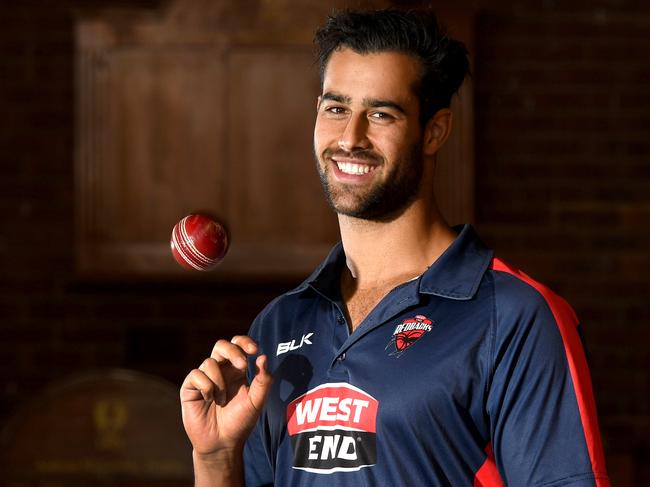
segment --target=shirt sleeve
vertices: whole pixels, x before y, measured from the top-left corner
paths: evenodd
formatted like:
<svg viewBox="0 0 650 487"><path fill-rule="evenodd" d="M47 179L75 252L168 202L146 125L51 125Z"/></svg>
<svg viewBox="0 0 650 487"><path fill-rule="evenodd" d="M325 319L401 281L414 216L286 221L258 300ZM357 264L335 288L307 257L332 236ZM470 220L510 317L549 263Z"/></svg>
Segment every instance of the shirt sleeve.
<svg viewBox="0 0 650 487"><path fill-rule="evenodd" d="M567 303L547 289L523 275L497 276L495 305L493 365L488 394L487 410L490 420L492 447L498 468L504 483L509 486L583 486L610 487L606 472L590 377L575 315Z"/></svg>

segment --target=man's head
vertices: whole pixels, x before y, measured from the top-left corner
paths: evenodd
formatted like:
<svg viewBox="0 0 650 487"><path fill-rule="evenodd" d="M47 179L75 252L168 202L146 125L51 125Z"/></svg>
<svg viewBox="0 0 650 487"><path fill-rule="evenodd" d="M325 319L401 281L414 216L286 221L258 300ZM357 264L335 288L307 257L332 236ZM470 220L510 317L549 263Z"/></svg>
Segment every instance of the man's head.
<svg viewBox="0 0 650 487"><path fill-rule="evenodd" d="M419 62L421 69L418 85L413 87L420 101L420 120L423 126L440 109L450 106L452 96L457 92L469 71L467 51L463 43L449 38L439 25L435 15L431 10L403 11L389 9L376 11L342 11L328 18L327 22L317 31L315 37L322 84L329 59L334 51L344 48L348 48L360 54L395 51L404 53L414 57Z"/></svg>
<svg viewBox="0 0 650 487"><path fill-rule="evenodd" d="M386 221L396 218L418 197L430 198L433 164L425 164L425 160L431 160L448 136L451 126L450 98L458 88L467 70L466 54L461 44L442 36L431 14L418 15L393 11L362 13L345 12L329 19L328 23L317 33L316 39L321 49L322 92L318 100L318 111L314 134L314 147L319 174L330 205L340 214L368 220Z"/></svg>

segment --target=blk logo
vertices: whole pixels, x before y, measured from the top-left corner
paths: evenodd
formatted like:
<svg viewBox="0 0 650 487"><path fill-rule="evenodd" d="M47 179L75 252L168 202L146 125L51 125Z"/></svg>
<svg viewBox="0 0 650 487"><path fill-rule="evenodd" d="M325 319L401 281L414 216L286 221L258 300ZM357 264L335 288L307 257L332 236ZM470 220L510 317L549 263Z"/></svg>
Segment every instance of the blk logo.
<svg viewBox="0 0 650 487"><path fill-rule="evenodd" d="M304 345L311 345L310 336L311 338L314 332L309 332L311 333L304 334L297 344L295 339L288 342L283 342L279 343L277 349L276 356L292 351L296 350L300 348Z"/></svg>

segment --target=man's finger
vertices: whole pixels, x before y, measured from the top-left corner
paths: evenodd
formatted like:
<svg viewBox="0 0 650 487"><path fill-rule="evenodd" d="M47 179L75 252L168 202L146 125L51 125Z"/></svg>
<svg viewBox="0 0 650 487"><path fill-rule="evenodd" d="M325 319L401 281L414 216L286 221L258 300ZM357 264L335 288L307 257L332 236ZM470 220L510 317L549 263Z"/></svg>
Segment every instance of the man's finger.
<svg viewBox="0 0 650 487"><path fill-rule="evenodd" d="M222 363L228 360L235 368L245 371L247 367L246 354L244 350L238 345L222 339L217 341L211 353L211 358L215 359L218 363Z"/></svg>
<svg viewBox="0 0 650 487"><path fill-rule="evenodd" d="M231 343L235 344L242 348L248 355L253 355L258 352L258 348L257 344L253 339L248 336L244 335L238 335L231 338Z"/></svg>
<svg viewBox="0 0 650 487"><path fill-rule="evenodd" d="M198 369L193 369L186 377L181 387L180 395L181 397L181 402L195 401L201 398L207 401L213 400L215 389L215 385L205 373Z"/></svg>
<svg viewBox="0 0 650 487"><path fill-rule="evenodd" d="M216 386L213 391L213 396L216 403L221 406L225 405L227 399L227 395L226 391L227 385L219 366L216 360L212 358L206 358L198 369L205 373L212 383Z"/></svg>

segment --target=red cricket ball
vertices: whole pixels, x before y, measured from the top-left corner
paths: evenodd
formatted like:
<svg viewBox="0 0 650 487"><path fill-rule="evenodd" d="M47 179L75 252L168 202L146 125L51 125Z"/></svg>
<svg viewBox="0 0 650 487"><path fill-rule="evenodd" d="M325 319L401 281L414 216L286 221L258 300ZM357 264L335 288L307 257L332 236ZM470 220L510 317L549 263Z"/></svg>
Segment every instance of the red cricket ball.
<svg viewBox="0 0 650 487"><path fill-rule="evenodd" d="M200 214L192 214L183 218L174 226L171 237L171 250L174 258L182 267L192 270L206 271L212 269L224 258L228 248L228 236L224 227L207 216Z"/></svg>

